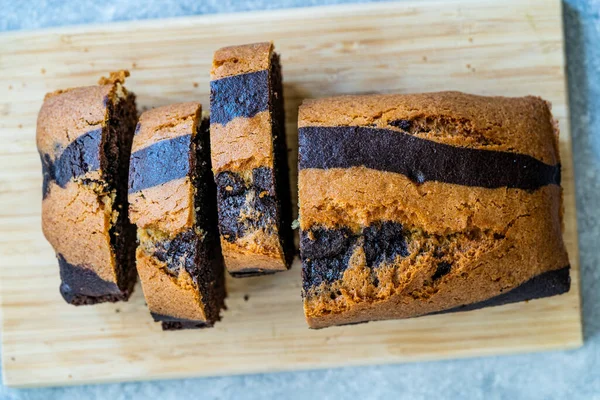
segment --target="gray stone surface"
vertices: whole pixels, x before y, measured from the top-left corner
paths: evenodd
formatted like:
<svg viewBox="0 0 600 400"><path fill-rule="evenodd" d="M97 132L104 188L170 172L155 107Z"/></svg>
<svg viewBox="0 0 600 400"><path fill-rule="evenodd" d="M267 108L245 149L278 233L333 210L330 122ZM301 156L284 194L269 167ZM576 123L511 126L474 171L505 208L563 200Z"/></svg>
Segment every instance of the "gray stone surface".
<svg viewBox="0 0 600 400"><path fill-rule="evenodd" d="M600 0L566 0L564 4L572 130L574 146L581 259L585 346L579 350L503 357L492 357L464 360L288 373L266 374L171 381L99 385L62 388L15 390L0 386L0 399L123 399L150 398L163 400L184 398L205 399L255 399L278 398L286 399L403 398L414 399L437 398L466 399L600 399L600 135L597 129L600 121ZM222 12L317 5L324 3L314 0L287 0L276 2L265 0L234 1L228 0L175 0L166 2L129 0L0 0L0 31L42 28L70 24L97 23L120 20L155 18ZM327 0L329 4L349 1Z"/></svg>

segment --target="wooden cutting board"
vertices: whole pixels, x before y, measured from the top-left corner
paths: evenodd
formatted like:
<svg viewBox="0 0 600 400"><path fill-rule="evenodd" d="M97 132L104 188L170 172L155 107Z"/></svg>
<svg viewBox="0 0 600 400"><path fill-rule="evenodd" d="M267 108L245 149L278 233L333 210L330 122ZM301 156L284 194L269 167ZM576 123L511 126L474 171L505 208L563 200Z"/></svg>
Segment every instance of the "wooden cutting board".
<svg viewBox="0 0 600 400"><path fill-rule="evenodd" d="M56 385L246 373L427 360L572 348L582 345L577 237L572 160L565 79L561 6L559 0L466 1L432 1L326 7L77 27L0 35L0 280L4 384L11 386ZM202 331L162 332L148 314L139 286L129 302L77 308L64 303L58 292L59 275L53 252L40 230L41 169L34 141L36 116L46 91L95 83L98 77L112 70L127 68L132 71L127 86L137 94L140 107L152 107L175 102L199 100L207 106L212 52L222 46L274 39L283 62L291 162L295 165L297 107L304 98L349 93L435 91L453 89L476 93L514 96L537 94L551 101L560 123L565 203L565 238L571 258L573 287L567 295L471 312L332 328L316 331L305 328L300 295L300 267L297 261L292 270L269 277L228 280L228 309L214 329Z"/></svg>

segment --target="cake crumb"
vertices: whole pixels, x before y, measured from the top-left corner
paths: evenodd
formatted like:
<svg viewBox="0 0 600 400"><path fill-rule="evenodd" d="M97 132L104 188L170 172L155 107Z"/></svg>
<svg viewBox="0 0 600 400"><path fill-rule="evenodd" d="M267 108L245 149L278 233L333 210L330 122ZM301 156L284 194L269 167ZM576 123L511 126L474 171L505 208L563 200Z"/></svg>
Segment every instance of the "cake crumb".
<svg viewBox="0 0 600 400"><path fill-rule="evenodd" d="M108 78L104 77L101 77L98 82L99 85L106 85L120 83L120 84L124 84L126 78L130 76L130 74L128 70L121 70L117 71L111 72Z"/></svg>
<svg viewBox="0 0 600 400"><path fill-rule="evenodd" d="M18 124L18 128L20 129L24 127L23 126L22 124Z"/></svg>
<svg viewBox="0 0 600 400"><path fill-rule="evenodd" d="M41 68L41 74L45 74L46 73L46 69L45 68Z"/></svg>
<svg viewBox="0 0 600 400"><path fill-rule="evenodd" d="M196 89L199 85L197 82L194 82L193 85Z"/></svg>

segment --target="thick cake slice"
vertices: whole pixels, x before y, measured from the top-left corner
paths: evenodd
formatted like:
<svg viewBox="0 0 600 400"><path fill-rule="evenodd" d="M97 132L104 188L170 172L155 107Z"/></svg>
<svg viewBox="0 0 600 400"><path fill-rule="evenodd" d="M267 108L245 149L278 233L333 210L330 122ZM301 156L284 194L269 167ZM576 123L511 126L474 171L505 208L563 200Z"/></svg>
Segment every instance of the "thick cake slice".
<svg viewBox="0 0 600 400"><path fill-rule="evenodd" d="M220 311L224 306L225 291L223 263L217 230L216 193L210 163L208 121L201 123L201 105L197 103L183 103L153 109L143 113L140 117L133 143L129 175L129 202L131 221L136 224L139 244L136 254L137 267L146 301L154 319L161 322L164 330L211 327L219 318Z"/></svg>
<svg viewBox="0 0 600 400"><path fill-rule="evenodd" d="M43 173L42 227L45 236L55 250L59 262L61 282L60 291L67 303L79 305L128 300L136 280L134 260L135 244L135 227L129 223L127 212L127 172L132 139L136 122L135 96L124 88L124 80L130 73L121 71L99 81L99 85L57 91L46 95L37 120L37 147L41 157Z"/></svg>
<svg viewBox="0 0 600 400"><path fill-rule="evenodd" d="M223 48L215 52L211 74L211 124L212 162L217 189L221 241L226 267L232 276L241 277L271 273L288 269L294 254L293 234L291 229L292 215L290 197L281 72L278 54L274 52L272 43L260 43L247 45Z"/></svg>
<svg viewBox="0 0 600 400"><path fill-rule="evenodd" d="M304 309L309 326L314 328L384 319L404 318L439 312L466 310L560 294L569 291L569 261L562 238L562 200L557 128L548 103L536 97L512 98L477 96L454 92L428 94L355 96L305 101L299 110L299 195Z"/></svg>

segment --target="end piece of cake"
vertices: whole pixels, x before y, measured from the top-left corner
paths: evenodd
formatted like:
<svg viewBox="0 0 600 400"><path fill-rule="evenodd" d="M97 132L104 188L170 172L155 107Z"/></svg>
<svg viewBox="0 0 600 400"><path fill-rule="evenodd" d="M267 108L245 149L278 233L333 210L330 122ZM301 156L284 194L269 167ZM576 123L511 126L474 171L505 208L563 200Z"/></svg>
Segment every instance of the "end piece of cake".
<svg viewBox="0 0 600 400"><path fill-rule="evenodd" d="M135 259L135 227L129 223L127 212L127 175L130 151L137 117L134 94L127 91L123 85L128 72L120 71L100 80L99 85L61 90L46 95L38 117L36 140L42 163L43 175L42 226L45 236L55 250L59 262L61 282L60 291L66 302L75 305L80 305L127 300L132 292L136 280Z"/></svg>
<svg viewBox="0 0 600 400"><path fill-rule="evenodd" d="M535 97L513 98L475 96L456 92L426 94L354 96L304 101L299 112L299 160L300 248L302 264L304 310L309 327L315 328L385 319L405 318L434 313L467 310L561 294L570 288L569 262L562 237L562 197L557 127L547 102Z"/></svg>
<svg viewBox="0 0 600 400"><path fill-rule="evenodd" d="M220 317L220 310L224 308L225 288L223 263L218 236L215 186L211 169L208 121L202 122L200 104L192 102L171 105L146 111L140 117L133 143L129 175L129 206L131 221L136 224L139 243L136 254L137 267L146 301L154 319L161 322L164 330L211 327Z"/></svg>
<svg viewBox="0 0 600 400"><path fill-rule="evenodd" d="M278 54L274 52L272 43L258 43L247 45L222 48L214 54L211 76L211 113L210 120L212 165L217 186L220 236L226 268L233 277L242 277L271 273L288 269L294 254L293 232L291 228L292 216L287 158L281 70Z"/></svg>

